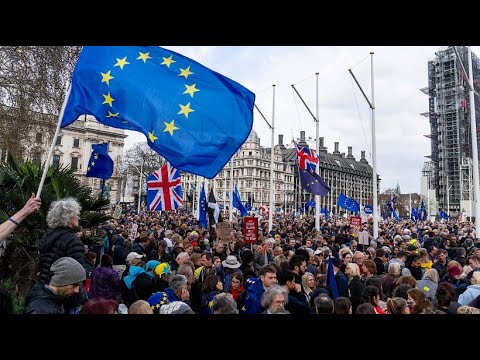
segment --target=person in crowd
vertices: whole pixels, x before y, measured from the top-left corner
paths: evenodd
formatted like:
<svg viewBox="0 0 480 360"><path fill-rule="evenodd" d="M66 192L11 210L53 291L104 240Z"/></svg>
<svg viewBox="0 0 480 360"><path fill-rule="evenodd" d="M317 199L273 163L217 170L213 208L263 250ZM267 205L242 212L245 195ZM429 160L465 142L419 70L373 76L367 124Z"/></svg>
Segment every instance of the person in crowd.
<svg viewBox="0 0 480 360"><path fill-rule="evenodd" d="M338 297L334 302L334 309L333 313L336 314L352 314L352 305L350 299L347 297Z"/></svg>
<svg viewBox="0 0 480 360"><path fill-rule="evenodd" d="M401 297L395 297L393 298L389 298L387 301L387 310L388 314L410 314L410 309L405 299Z"/></svg>
<svg viewBox="0 0 480 360"><path fill-rule="evenodd" d="M285 305L288 304L288 293L286 289L276 284L269 287L262 293L261 298L261 305L265 310L260 314L275 314L286 313ZM264 266L262 269L266 267Z"/></svg>
<svg viewBox="0 0 480 360"><path fill-rule="evenodd" d="M64 304L67 299L79 293L81 285L86 278L86 273L83 266L76 259L69 257L61 257L51 265L50 270L52 275L49 280L48 284L38 281L32 288L27 296L26 301L25 314L65 314Z"/></svg>
<svg viewBox="0 0 480 360"><path fill-rule="evenodd" d="M150 306L148 302L144 300L137 300L130 306L128 310L128 314L153 314L153 311Z"/></svg>
<svg viewBox="0 0 480 360"><path fill-rule="evenodd" d="M207 276L202 285L201 291L202 299L200 311L201 314L212 314L212 310L213 300L216 295L223 291L223 285L220 277L216 275Z"/></svg>
<svg viewBox="0 0 480 360"><path fill-rule="evenodd" d="M380 297L380 292L377 286L366 286L363 293L362 298L362 303L369 303L373 305L376 314L386 314L386 312L381 309L379 305Z"/></svg>
<svg viewBox="0 0 480 360"><path fill-rule="evenodd" d="M90 299L100 298L107 299L114 299L119 301L121 296L120 291L121 280L117 272L113 270L112 263L113 261L111 256L107 255L103 255L102 257L100 266L94 270L91 279L88 295Z"/></svg>
<svg viewBox="0 0 480 360"><path fill-rule="evenodd" d="M244 305L244 301L246 294L244 284L244 278L242 273L235 273L232 275L231 286L229 292L230 293L237 304L237 309L243 311Z"/></svg>
<svg viewBox="0 0 480 360"><path fill-rule="evenodd" d="M315 278L313 274L308 272L305 272L302 276L302 290L308 303L310 304L311 296L311 295L316 289L316 283Z"/></svg>
<svg viewBox="0 0 480 360"><path fill-rule="evenodd" d="M355 314L365 314L369 315L376 314L375 310L372 304L368 303L363 303L358 306L355 312Z"/></svg>
<svg viewBox="0 0 480 360"><path fill-rule="evenodd" d="M407 301L411 314L431 314L438 313L438 311L434 310L432 304L427 298L424 292L416 288L413 288L407 291L408 298Z"/></svg>
<svg viewBox="0 0 480 360"><path fill-rule="evenodd" d="M457 314L480 314L480 309L471 306L467 306L463 305L465 306L460 306L457 310Z"/></svg>
<svg viewBox="0 0 480 360"><path fill-rule="evenodd" d="M471 278L471 285L467 287L466 291L461 294L458 299L458 303L463 306L463 305L467 305L478 296L480 295L480 270L476 270Z"/></svg>
<svg viewBox="0 0 480 360"><path fill-rule="evenodd" d="M438 274L436 270L432 268L426 271L423 276L423 279L417 282L417 288L424 292L427 297L429 301L434 302L439 280Z"/></svg>
<svg viewBox="0 0 480 360"><path fill-rule="evenodd" d="M81 309L80 314L116 314L118 307L118 302L114 299L94 298L89 300L84 304L83 304ZM105 256L110 256L108 255L102 255Z"/></svg>
<svg viewBox="0 0 480 360"><path fill-rule="evenodd" d="M20 222L21 222L29 215L39 210L41 203L41 199L36 197L33 192L31 196L27 201L23 208L7 219L4 223L0 224L0 242L6 240L9 235L13 232Z"/></svg>
<svg viewBox="0 0 480 360"><path fill-rule="evenodd" d="M345 270L345 274L348 279L348 287L349 297L352 302L353 311L356 313L356 308L361 304L361 300L364 289L365 286L360 277L360 273L359 266L355 263L348 263ZM363 265L363 259L362 262Z"/></svg>
<svg viewBox="0 0 480 360"><path fill-rule="evenodd" d="M289 311L292 314L310 314L310 306L305 296L305 294L302 290L301 284L296 283L295 279L296 275L293 271L289 270L283 270L277 273L278 285L283 286L288 293L288 304L285 305L285 309Z"/></svg>
<svg viewBox="0 0 480 360"><path fill-rule="evenodd" d="M321 294L314 299L315 310L316 314L332 314L334 311L334 303L332 299L327 295L325 294Z"/></svg>
<svg viewBox="0 0 480 360"><path fill-rule="evenodd" d="M237 303L233 297L231 293L219 293L214 297L212 306L212 310L213 314L238 314L239 312L237 308Z"/></svg>
<svg viewBox="0 0 480 360"><path fill-rule="evenodd" d="M264 265L260 270L258 274L258 278L253 278L247 279L246 283L246 289L245 306L247 314L259 314L262 310L261 298L266 289L278 283L277 278L277 271L273 265ZM288 299L288 292L287 297Z"/></svg>

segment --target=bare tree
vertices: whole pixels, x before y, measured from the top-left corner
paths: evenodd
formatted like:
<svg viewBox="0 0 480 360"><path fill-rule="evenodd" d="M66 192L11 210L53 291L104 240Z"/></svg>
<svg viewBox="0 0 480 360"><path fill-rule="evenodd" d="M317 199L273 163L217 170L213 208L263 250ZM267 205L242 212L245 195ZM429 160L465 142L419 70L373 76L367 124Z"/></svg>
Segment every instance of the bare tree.
<svg viewBox="0 0 480 360"><path fill-rule="evenodd" d="M18 158L24 157L25 145L35 142L35 131L31 131L34 127L41 125L43 132L50 141L54 134L56 119L65 96L67 84L68 84L81 48L77 46L70 47L64 46L8 46L0 48L0 135L0 149L6 149Z"/></svg>
<svg viewBox="0 0 480 360"><path fill-rule="evenodd" d="M125 178L128 175L139 176L143 163L143 177L147 176L154 171L159 169L165 162L165 159L148 146L147 143L137 143L132 147L127 150L124 155L123 160L122 173Z"/></svg>

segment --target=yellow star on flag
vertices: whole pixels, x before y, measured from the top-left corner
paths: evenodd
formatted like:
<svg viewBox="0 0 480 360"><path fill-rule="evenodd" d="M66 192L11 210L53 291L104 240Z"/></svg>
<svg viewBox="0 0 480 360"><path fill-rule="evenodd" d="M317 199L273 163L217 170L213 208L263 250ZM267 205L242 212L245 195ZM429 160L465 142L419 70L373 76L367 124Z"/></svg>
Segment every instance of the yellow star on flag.
<svg viewBox="0 0 480 360"><path fill-rule="evenodd" d="M195 92L201 91L200 90L196 88L196 84L190 85L185 84L186 89L184 93L183 91L183 94L188 94L193 98Z"/></svg>
<svg viewBox="0 0 480 360"><path fill-rule="evenodd" d="M211 308L213 307L213 300L212 300L208 303L208 307Z"/></svg>
<svg viewBox="0 0 480 360"><path fill-rule="evenodd" d="M179 128L175 126L174 121L173 119L170 123L164 122L165 126L166 126L163 132L169 132L173 137L173 133L174 131L179 129Z"/></svg>
<svg viewBox="0 0 480 360"><path fill-rule="evenodd" d="M185 69L180 68L180 72L181 71L179 75L177 76L184 76L186 80L189 77L187 76L194 74L194 73L190 71L190 66L189 66Z"/></svg>
<svg viewBox="0 0 480 360"><path fill-rule="evenodd" d="M173 55L169 56L171 57L165 58L167 57L162 57L164 61L160 64L162 65L166 65L169 68L171 64L176 62L172 57Z"/></svg>
<svg viewBox="0 0 480 360"><path fill-rule="evenodd" d="M89 166L87 170L90 171L91 169Z"/></svg>
<svg viewBox="0 0 480 360"><path fill-rule="evenodd" d="M112 79L114 79L114 77L110 75L111 70L110 70L106 73L102 73L101 71L102 78L101 82L103 83L104 81L109 87L109 81Z"/></svg>
<svg viewBox="0 0 480 360"><path fill-rule="evenodd" d="M114 100L115 99L110 96L110 92L109 91L107 95L102 94L102 95L104 98L105 99L103 103L101 104L109 104L111 108L112 106L112 104Z"/></svg>
<svg viewBox="0 0 480 360"><path fill-rule="evenodd" d="M93 162L92 160L91 166L94 166L95 164L94 160Z"/></svg>
<svg viewBox="0 0 480 360"><path fill-rule="evenodd" d="M112 117L119 117L119 112L115 113L111 113L113 112L108 111L108 115L106 116L107 118Z"/></svg>
<svg viewBox="0 0 480 360"><path fill-rule="evenodd" d="M116 58L117 62L114 66L114 67L117 66L121 68L122 71L123 69L123 67L128 64L131 64L125 60L128 58L126 57L122 58L123 59Z"/></svg>
<svg viewBox="0 0 480 360"><path fill-rule="evenodd" d="M138 60L143 60L145 64L148 59L152 59L153 58L149 56L149 52L145 53L139 52L140 55L139 56L137 59Z"/></svg>
<svg viewBox="0 0 480 360"><path fill-rule="evenodd" d="M185 105L180 104L178 105L182 108L181 109L178 113L179 114L184 114L187 119L190 112L194 112L196 110L191 109L190 106L191 103L189 101L189 103Z"/></svg>
<svg viewBox="0 0 480 360"><path fill-rule="evenodd" d="M94 157L95 160L98 159L98 154L95 154Z"/></svg>
<svg viewBox="0 0 480 360"><path fill-rule="evenodd" d="M153 132L148 132L148 137L152 143L157 139L159 138L154 135L154 130L151 131Z"/></svg>

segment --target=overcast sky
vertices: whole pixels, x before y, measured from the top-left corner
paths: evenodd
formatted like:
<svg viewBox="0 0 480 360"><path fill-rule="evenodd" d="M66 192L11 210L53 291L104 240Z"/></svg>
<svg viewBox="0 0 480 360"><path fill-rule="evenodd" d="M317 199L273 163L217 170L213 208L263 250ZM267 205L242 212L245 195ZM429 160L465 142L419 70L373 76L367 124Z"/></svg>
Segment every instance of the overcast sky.
<svg viewBox="0 0 480 360"><path fill-rule="evenodd" d="M319 72L319 134L325 138L325 145L330 153L334 150L334 142L340 142L340 152L347 152L347 146L352 146L355 159L360 159L360 151L366 151L366 157L371 165L371 118L368 104L348 71L350 67L371 101L370 60L369 52L374 51L374 74L377 163L377 172L380 176L381 191L400 185L402 193L419 192L421 171L426 155L430 155L430 140L422 135L430 133L429 119L419 114L428 111L428 97L418 89L428 86L427 62L435 57L435 53L441 46L423 47L261 47L230 47L226 46L210 47L164 47L189 57L245 86L256 94L256 104L271 123L272 116L272 84L276 84L275 111L275 144L278 144L278 134L284 134L284 143L291 142L292 134L298 138L301 130L307 131L305 136L315 138L315 123L303 104L292 88L293 83L314 114L316 110L316 84L315 73ZM260 137L262 146L271 147L271 131L255 109L253 127ZM146 142L143 134L127 131L125 149L138 142ZM473 47L475 54L480 55L479 48Z"/></svg>

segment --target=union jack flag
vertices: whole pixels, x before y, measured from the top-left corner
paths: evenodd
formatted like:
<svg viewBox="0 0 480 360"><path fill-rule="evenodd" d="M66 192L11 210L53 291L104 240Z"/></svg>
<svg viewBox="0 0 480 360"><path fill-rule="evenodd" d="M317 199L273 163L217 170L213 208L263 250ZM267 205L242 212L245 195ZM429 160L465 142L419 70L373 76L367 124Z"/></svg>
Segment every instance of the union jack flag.
<svg viewBox="0 0 480 360"><path fill-rule="evenodd" d="M299 144L295 143L296 151L300 169L303 170L309 170L316 171L316 166L318 162L318 157L314 150L311 149L307 147L300 146Z"/></svg>
<svg viewBox="0 0 480 360"><path fill-rule="evenodd" d="M149 211L158 211L162 210L164 211L177 209L179 206L183 206L182 191L180 171L167 162L158 170L149 175L146 179L147 181L147 200Z"/></svg>

